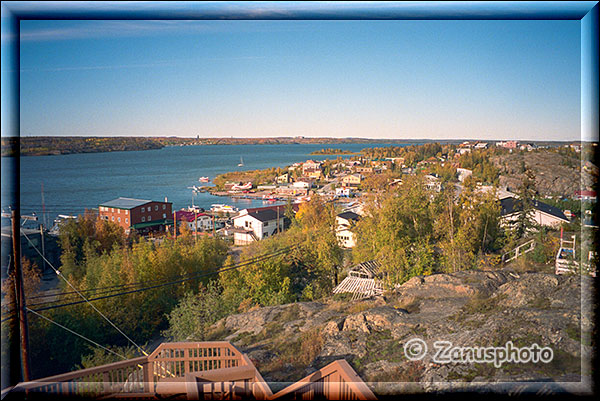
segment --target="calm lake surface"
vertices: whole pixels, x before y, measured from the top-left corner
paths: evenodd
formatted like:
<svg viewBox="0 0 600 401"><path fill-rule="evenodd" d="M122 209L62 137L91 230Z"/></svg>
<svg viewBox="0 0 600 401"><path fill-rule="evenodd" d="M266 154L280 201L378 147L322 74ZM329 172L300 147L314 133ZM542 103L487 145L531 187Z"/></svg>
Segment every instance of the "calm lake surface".
<svg viewBox="0 0 600 401"><path fill-rule="evenodd" d="M97 208L99 204L119 197L126 197L162 201L166 196L173 205L173 211L195 204L208 210L212 204L227 204L242 208L266 205L260 200L234 200L227 197L219 197L204 193L194 194L190 187L208 184L198 182L198 177L207 176L212 180L216 175L231 171L251 170L286 166L309 159L321 160L339 157L326 155L310 156L311 152L327 147L348 150L356 152L368 147L383 147L391 144L331 144L274 145L224 145L168 147L157 150L42 156L26 156L20 158L20 181L21 213L42 215L42 183L46 214L46 222L50 224L58 214L82 214L86 208ZM5 184L13 173L11 168L12 158L2 157L2 208L7 211L16 190ZM242 157L245 166L237 167ZM3 226L8 219L2 218Z"/></svg>

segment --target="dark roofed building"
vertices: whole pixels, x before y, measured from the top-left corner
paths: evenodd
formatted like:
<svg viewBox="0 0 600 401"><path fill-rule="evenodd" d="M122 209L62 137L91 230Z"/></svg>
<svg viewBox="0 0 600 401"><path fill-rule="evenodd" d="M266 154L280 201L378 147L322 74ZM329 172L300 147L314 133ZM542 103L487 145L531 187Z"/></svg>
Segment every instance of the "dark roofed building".
<svg viewBox="0 0 600 401"><path fill-rule="evenodd" d="M350 220L357 221L360 219L360 215L357 215L359 214L352 212L349 211L338 214L337 216L345 220Z"/></svg>
<svg viewBox="0 0 600 401"><path fill-rule="evenodd" d="M568 219L562 211L556 207L534 200L533 203L533 210L531 218L539 225L544 226L558 227L563 223L569 223ZM505 223L509 223L515 220L522 209L521 201L513 197L508 197L500 200L502 218Z"/></svg>
<svg viewBox="0 0 600 401"><path fill-rule="evenodd" d="M264 238L272 236L284 230L289 224L288 220L285 216L285 206L275 206L271 207L247 209L241 211L239 215L233 218L234 229L234 245L246 245L252 242L260 240Z"/></svg>
<svg viewBox="0 0 600 401"><path fill-rule="evenodd" d="M353 248L356 244L354 232L352 230L357 221L362 217L356 213L349 211L338 214L336 217L336 237L341 247L348 248Z"/></svg>

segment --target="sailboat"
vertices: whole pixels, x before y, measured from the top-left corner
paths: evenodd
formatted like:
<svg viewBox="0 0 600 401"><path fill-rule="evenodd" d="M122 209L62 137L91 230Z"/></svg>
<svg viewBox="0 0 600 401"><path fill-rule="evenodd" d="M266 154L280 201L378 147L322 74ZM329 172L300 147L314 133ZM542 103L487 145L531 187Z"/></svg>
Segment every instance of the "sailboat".
<svg viewBox="0 0 600 401"><path fill-rule="evenodd" d="M238 166L242 167L240 166L244 166L243 158L241 156L240 160L240 164L239 162Z"/></svg>

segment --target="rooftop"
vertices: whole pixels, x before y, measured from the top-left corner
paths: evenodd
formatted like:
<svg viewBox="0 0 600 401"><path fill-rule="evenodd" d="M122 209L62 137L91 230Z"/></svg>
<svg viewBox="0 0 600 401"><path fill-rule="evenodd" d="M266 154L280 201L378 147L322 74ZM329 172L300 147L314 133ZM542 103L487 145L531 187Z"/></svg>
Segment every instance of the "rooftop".
<svg viewBox="0 0 600 401"><path fill-rule="evenodd" d="M136 199L132 198L119 197L119 198L100 204L99 206L109 207L123 209L132 209L136 207L144 205L153 201L149 200Z"/></svg>
<svg viewBox="0 0 600 401"><path fill-rule="evenodd" d="M360 219L360 215L359 215L356 213L349 211L345 212L344 212L337 215L339 217L348 220L353 220L357 221Z"/></svg>
<svg viewBox="0 0 600 401"><path fill-rule="evenodd" d="M513 197L508 197L500 200L501 208L501 215L504 216L516 213L522 210L521 204L520 200ZM538 210L568 222L568 220L562 211L556 207L534 200L533 203L533 207Z"/></svg>

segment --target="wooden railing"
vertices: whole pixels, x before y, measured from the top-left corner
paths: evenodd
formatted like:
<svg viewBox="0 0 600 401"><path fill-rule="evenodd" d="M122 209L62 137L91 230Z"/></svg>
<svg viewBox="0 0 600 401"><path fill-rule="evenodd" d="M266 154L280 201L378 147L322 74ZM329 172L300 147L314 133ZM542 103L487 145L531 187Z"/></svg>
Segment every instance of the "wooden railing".
<svg viewBox="0 0 600 401"><path fill-rule="evenodd" d="M272 396L268 399L301 399L305 400L318 399L351 400L372 400L377 399L373 393L355 372L346 361L342 359L333 362L303 379L283 389Z"/></svg>
<svg viewBox="0 0 600 401"><path fill-rule="evenodd" d="M148 368L147 357L140 357L128 360L92 368L85 369L32 381L18 384L12 391L40 392L50 394L59 394L69 396L91 397L109 393L130 392L144 392L144 373Z"/></svg>
<svg viewBox="0 0 600 401"><path fill-rule="evenodd" d="M153 398L172 397L192 399L241 399L250 398L262 400L270 400L284 398L294 398L311 399L318 398L341 399L375 399L375 396L345 360L337 360L318 371L274 394L248 357L228 342L180 342L178 343L164 343L148 356L141 357L19 384L11 390L15 392L41 392L58 396L68 396L122 398Z"/></svg>
<svg viewBox="0 0 600 401"><path fill-rule="evenodd" d="M536 245L534 239L532 239L518 246L512 250L502 255L502 263L507 263L518 258L518 257L523 255L534 250Z"/></svg>
<svg viewBox="0 0 600 401"><path fill-rule="evenodd" d="M27 391L73 395L92 396L110 393L155 393L157 384L162 379L184 377L186 373L234 367L250 363L248 359L238 350L228 342L183 342L181 343L164 343L148 356L128 360L54 376L19 384L13 391Z"/></svg>

